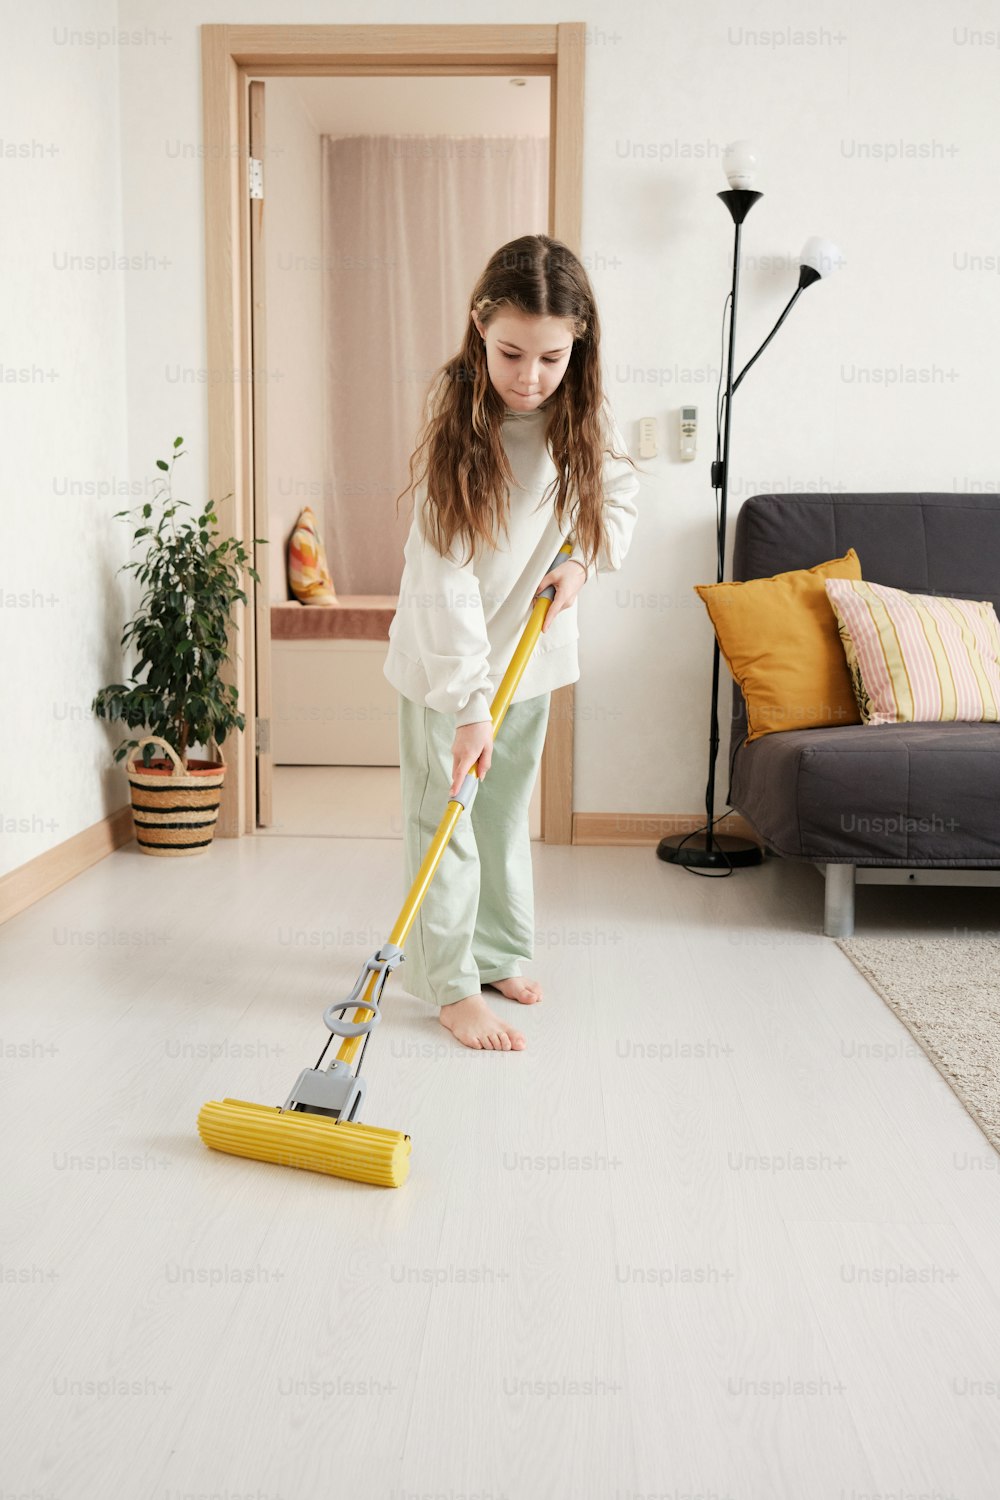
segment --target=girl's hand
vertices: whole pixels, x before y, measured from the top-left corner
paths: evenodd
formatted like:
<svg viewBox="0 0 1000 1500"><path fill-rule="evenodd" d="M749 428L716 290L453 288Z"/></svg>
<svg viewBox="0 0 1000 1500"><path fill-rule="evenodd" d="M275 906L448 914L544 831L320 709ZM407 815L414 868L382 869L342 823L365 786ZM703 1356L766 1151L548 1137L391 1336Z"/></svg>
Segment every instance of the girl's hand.
<svg viewBox="0 0 1000 1500"><path fill-rule="evenodd" d="M550 582L555 582L555 596L551 600L542 625L542 633L546 632L553 619L559 612L572 604L587 578L583 564L574 559L564 562L545 574L533 596L533 603Z"/></svg>
<svg viewBox="0 0 1000 1500"><path fill-rule="evenodd" d="M449 794L452 799L456 795L469 771L476 767L479 780L483 779L491 763L493 747L493 735L492 718L484 721L476 721L458 727L453 744L453 776Z"/></svg>

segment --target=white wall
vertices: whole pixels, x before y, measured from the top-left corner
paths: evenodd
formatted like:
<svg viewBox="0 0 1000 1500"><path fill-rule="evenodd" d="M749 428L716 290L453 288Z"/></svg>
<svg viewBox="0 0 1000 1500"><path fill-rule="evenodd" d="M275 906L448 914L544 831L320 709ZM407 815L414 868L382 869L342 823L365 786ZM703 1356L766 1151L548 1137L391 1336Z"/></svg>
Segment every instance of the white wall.
<svg viewBox="0 0 1000 1500"><path fill-rule="evenodd" d="M795 269L781 264L813 232L838 240L847 260L833 280L808 290L734 402L733 509L753 489L967 489L1000 483L992 425L1000 211L995 186L997 11L983 0L945 6L896 0L873 7L707 0L700 6L625 0L614 6L511 0L504 7L447 0L430 3L285 3L122 0L118 25L168 38L73 57L43 39L54 5L8 23L7 133L57 138L65 155L31 164L17 202L37 208L43 228L25 231L43 261L65 221L84 215L86 249L108 244L115 221L113 63L120 65L126 248L157 247L171 265L127 278L129 462L121 463L119 283L84 276L83 304L70 306L69 285L18 260L23 300L10 344L18 363L60 364L64 383L18 393L5 506L17 505L18 534L25 539L24 504L49 499L52 462L140 478L176 431L188 439L192 485L205 468L205 385L166 381L164 367L204 365L204 303L199 22L401 23L587 21L583 253L599 297L610 395L634 452L638 417L666 415L692 399L702 408L701 453L693 465L665 456L650 462L637 541L622 573L599 579L582 593L575 809L691 812L702 802L711 634L691 584L713 577L710 423L731 244L729 219L714 194L725 186L719 158L727 140L750 136L763 152L762 200L747 221L738 354L745 363L793 290ZM54 734L45 701L104 680L121 610L104 592L122 549L102 503L84 511L97 531L71 527L54 541L49 573L75 583L79 600L49 624L42 609L31 612L36 709L15 693L19 743L3 742L5 804L30 810L58 780L60 827L18 840L13 865L94 820L103 731L88 729L71 747ZM47 305L49 281L66 320L33 334L30 309ZM37 572L23 539L7 568L22 589ZM69 390L75 358L92 379L87 390ZM73 17L107 17L110 7L77 5ZM73 671L59 658L72 637Z"/></svg>
<svg viewBox="0 0 1000 1500"><path fill-rule="evenodd" d="M324 536L325 506L324 438L325 426L321 185L321 141L315 126L303 107L295 80L272 78L265 83L266 142L264 220L267 272L267 458L270 524L268 553L269 597L273 603L288 599L285 546L300 510L312 505Z"/></svg>
<svg viewBox="0 0 1000 1500"><path fill-rule="evenodd" d="M320 134L436 134L529 135L546 138L550 128L549 79L543 76L525 76L514 86L507 74L479 76L465 75L308 77L295 79L293 85Z"/></svg>
<svg viewBox="0 0 1000 1500"><path fill-rule="evenodd" d="M110 768L111 753L124 735L89 713L96 689L121 677L119 641L134 586L129 575L115 572L130 556L131 528L110 517L142 497L126 493L132 476L126 444L125 294L129 282L163 287L164 270L143 256L129 272L119 258L141 253L142 234L123 235L120 175L121 128L116 51L87 39L118 24L113 0L81 0L72 6L39 0L33 6L7 10L0 60L0 196L4 205L0 277L3 289L2 386L3 435L0 457L0 874L8 872L105 817L128 799L123 771Z"/></svg>
<svg viewBox="0 0 1000 1500"><path fill-rule="evenodd" d="M761 200L744 227L737 353L740 368L765 338L796 285L795 258L808 234L824 233L838 241L847 261L831 280L807 291L734 399L731 522L745 496L763 490L946 490L997 482L998 468L991 430L993 359L998 324L996 279L954 269L959 247L997 251L1000 209L991 189L997 49L956 44L952 25L996 26L996 10L983 4L764 4L647 5L625 0L611 12L586 6L589 21L583 245L599 294L615 405L626 421L696 401L702 418L699 459L683 466L673 457L653 460L637 547L621 574L581 598L582 669L577 712L595 718L578 729L576 809L697 810L704 805L712 634L691 584L714 579L714 510L708 476L723 304L731 276L732 225L715 192L726 188L720 157L726 141L750 137L762 151ZM718 808L723 806L730 684L724 668ZM898 143L919 154L888 160L872 151ZM911 383L885 384L885 374L902 364ZM857 369L884 383L858 384Z"/></svg>

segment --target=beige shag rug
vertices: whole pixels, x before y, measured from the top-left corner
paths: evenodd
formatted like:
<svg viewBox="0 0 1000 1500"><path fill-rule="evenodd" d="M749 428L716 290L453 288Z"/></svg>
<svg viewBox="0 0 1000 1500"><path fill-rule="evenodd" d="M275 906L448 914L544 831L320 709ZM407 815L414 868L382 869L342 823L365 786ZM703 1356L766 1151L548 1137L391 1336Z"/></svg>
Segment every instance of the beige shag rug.
<svg viewBox="0 0 1000 1500"><path fill-rule="evenodd" d="M994 1147L1000 1152L1000 940L984 934L975 938L921 938L916 936L838 939L838 945L913 1035Z"/></svg>

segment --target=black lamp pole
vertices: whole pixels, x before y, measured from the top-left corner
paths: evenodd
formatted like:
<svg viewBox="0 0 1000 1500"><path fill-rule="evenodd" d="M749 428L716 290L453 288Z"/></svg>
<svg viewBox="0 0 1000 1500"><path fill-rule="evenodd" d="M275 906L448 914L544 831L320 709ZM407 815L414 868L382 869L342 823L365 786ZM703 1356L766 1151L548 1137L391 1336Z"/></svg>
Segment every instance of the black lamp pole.
<svg viewBox="0 0 1000 1500"><path fill-rule="evenodd" d="M719 492L717 535L717 583L724 580L732 394L774 336L802 291L824 274L804 259L800 263L798 287L763 343L734 381L733 376L741 230L746 215L763 194L749 189L731 189L718 194L731 214L735 229L722 459L713 461L711 472L712 487ZM664 837L657 846L657 854L662 860L693 868L726 870L760 864L764 855L753 841L714 832L715 775L719 741L718 692L720 669L720 650L717 636L713 643L713 662L709 752L709 771L706 792L706 825L690 834ZM811 240L802 256L814 245L820 249L811 253L814 262L818 252L827 257L837 249L827 242Z"/></svg>
<svg viewBox="0 0 1000 1500"><path fill-rule="evenodd" d="M715 777L719 740L718 694L720 671L720 647L715 637L713 651L708 780L706 790L706 826L690 834L664 837L658 844L657 856L665 861L698 868L725 870L759 864L763 858L761 848L751 841L731 835L721 835L714 832ZM734 382L733 376L741 234L742 224L747 214L763 194L749 189L731 189L718 194L730 212L735 228L731 306L727 361L722 461L712 463L712 486L720 492L717 532L717 583L724 581L732 395L749 365ZM758 357L777 329L778 323L754 358Z"/></svg>

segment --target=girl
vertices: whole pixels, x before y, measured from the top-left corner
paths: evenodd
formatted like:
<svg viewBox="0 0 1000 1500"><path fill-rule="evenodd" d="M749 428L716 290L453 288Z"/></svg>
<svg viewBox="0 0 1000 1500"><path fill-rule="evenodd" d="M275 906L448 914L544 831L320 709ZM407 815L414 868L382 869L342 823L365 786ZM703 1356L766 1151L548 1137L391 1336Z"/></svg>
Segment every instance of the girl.
<svg viewBox="0 0 1000 1500"><path fill-rule="evenodd" d="M633 499L640 486L602 389L598 314L587 273L569 247L540 233L511 240L494 253L474 289L462 348L432 379L421 442L410 460L410 484L415 502L383 674L399 692L399 737L407 889L411 887L446 807L474 765L481 783L467 816L460 816L408 935L404 986L440 1009L439 1018L460 1042L473 1049L522 1050L525 1036L494 1014L480 988L485 983L510 1000L531 1005L542 998L539 984L521 977L521 964L533 957L533 895L528 810L542 752L552 690L578 680L576 597L591 571L617 571L627 552L637 515ZM491 704L537 596L550 582L556 587L538 640L507 711L498 742L493 742ZM540 576L570 534L575 547L560 565Z"/></svg>

